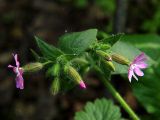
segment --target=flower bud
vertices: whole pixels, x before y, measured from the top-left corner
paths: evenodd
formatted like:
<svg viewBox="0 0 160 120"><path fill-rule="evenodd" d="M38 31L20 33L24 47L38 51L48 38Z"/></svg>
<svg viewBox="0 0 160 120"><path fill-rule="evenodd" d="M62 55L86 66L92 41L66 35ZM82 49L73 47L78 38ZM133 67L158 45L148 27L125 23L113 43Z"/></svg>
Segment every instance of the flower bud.
<svg viewBox="0 0 160 120"><path fill-rule="evenodd" d="M114 72L115 70L115 68L112 62L110 61L102 60L103 64L104 62L105 67L109 69L109 70Z"/></svg>
<svg viewBox="0 0 160 120"><path fill-rule="evenodd" d="M101 50L96 50L97 55L98 55L103 58L104 58L109 61L113 60L112 59L111 56L107 53Z"/></svg>
<svg viewBox="0 0 160 120"><path fill-rule="evenodd" d="M116 53L112 54L112 60L120 64L125 65L129 65L130 63L130 61L126 58L125 57L118 54L114 54Z"/></svg>
<svg viewBox="0 0 160 120"><path fill-rule="evenodd" d="M58 77L56 77L53 81L51 87L51 91L53 95L55 95L59 92L60 88L60 81Z"/></svg>
<svg viewBox="0 0 160 120"><path fill-rule="evenodd" d="M50 77L48 76L57 77L60 75L60 65L61 64L57 63L48 68L47 72L46 73L47 76Z"/></svg>
<svg viewBox="0 0 160 120"><path fill-rule="evenodd" d="M39 62L34 62L36 63L30 63L22 67L25 73L26 72L35 72L41 70L43 68L43 64Z"/></svg>
<svg viewBox="0 0 160 120"><path fill-rule="evenodd" d="M70 66L65 66L65 69L64 69L67 74L74 80L76 81L74 82L77 82L82 88L86 88L85 84L82 79L78 72L72 67Z"/></svg>
<svg viewBox="0 0 160 120"><path fill-rule="evenodd" d="M60 65L61 64L57 63L53 66L53 75L57 77L58 75L59 77L60 71Z"/></svg>

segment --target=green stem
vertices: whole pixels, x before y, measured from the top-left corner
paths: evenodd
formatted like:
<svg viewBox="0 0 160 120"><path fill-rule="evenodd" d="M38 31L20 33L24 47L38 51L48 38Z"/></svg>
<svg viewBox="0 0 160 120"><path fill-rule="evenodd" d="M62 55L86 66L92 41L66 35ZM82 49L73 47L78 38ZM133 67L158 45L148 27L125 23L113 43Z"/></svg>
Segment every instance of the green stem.
<svg viewBox="0 0 160 120"><path fill-rule="evenodd" d="M130 116L133 120L140 120L140 119L130 107L121 96L112 85L104 76L103 78L104 75L100 68L98 66L94 66L93 69L98 73L100 78L104 84L108 89L116 100L120 103L123 108Z"/></svg>
<svg viewBox="0 0 160 120"><path fill-rule="evenodd" d="M102 80L104 84L108 89L114 97L121 105L124 109L130 116L133 120L140 120L140 119L130 107L121 96L112 85L109 81L104 78L102 78Z"/></svg>

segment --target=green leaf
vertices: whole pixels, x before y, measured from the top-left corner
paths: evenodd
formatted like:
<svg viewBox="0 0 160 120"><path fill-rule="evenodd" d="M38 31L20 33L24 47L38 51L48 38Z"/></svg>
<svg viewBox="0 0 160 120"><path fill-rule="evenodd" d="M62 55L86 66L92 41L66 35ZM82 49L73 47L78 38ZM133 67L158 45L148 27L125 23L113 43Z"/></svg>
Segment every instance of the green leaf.
<svg viewBox="0 0 160 120"><path fill-rule="evenodd" d="M123 37L124 34L122 33L119 34L110 36L110 37L102 39L102 42L106 44L108 44L108 43L112 46L113 45L119 40Z"/></svg>
<svg viewBox="0 0 160 120"><path fill-rule="evenodd" d="M30 49L30 50L34 57L37 62L39 62L43 63L47 61L49 61L45 58L40 56L32 49Z"/></svg>
<svg viewBox="0 0 160 120"><path fill-rule="evenodd" d="M53 46L48 44L39 38L35 36L36 41L39 48L43 56L50 60L56 60L54 59L61 55L63 54L62 51L57 48Z"/></svg>
<svg viewBox="0 0 160 120"><path fill-rule="evenodd" d="M30 50L37 61L39 60L40 56L32 49L30 49Z"/></svg>
<svg viewBox="0 0 160 120"><path fill-rule="evenodd" d="M88 47L98 39L96 37L97 33L97 29L88 29L90 30L81 31L83 32L78 32L68 33L64 35L61 38L60 36L59 43L60 49L66 53L71 54L79 54L83 52L88 48L90 48Z"/></svg>
<svg viewBox="0 0 160 120"><path fill-rule="evenodd" d="M140 50L136 48L132 45L128 43L126 43L122 41L119 41L113 45L111 49L112 51L118 54L123 56L128 59L128 60L133 61L134 58L142 52ZM114 74L120 74L127 73L128 71L128 66L119 64L115 62L114 61L115 70ZM148 64L151 65L155 62L151 59L151 58L147 56L148 60Z"/></svg>
<svg viewBox="0 0 160 120"><path fill-rule="evenodd" d="M99 99L95 100L95 102L94 103L90 102L87 103L84 109L84 110L77 112L76 113L74 119L75 120L122 120L120 110L118 106L115 106L111 100L107 100L103 98L104 99Z"/></svg>
<svg viewBox="0 0 160 120"><path fill-rule="evenodd" d="M157 60L160 58L160 36L159 36L155 34L144 34L140 35L136 34L137 35L125 35L122 39L122 41L129 43L130 43L136 47L148 54L152 59Z"/></svg>

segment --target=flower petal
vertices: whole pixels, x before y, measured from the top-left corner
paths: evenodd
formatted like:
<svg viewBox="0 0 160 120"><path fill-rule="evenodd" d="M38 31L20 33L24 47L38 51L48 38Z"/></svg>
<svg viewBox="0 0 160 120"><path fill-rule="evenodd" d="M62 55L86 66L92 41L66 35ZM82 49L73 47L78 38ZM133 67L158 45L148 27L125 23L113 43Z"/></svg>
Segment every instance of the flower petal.
<svg viewBox="0 0 160 120"><path fill-rule="evenodd" d="M133 74L133 70L129 69L128 72L128 77L130 83L132 78L132 77L134 73Z"/></svg>
<svg viewBox="0 0 160 120"><path fill-rule="evenodd" d="M137 64L139 62L143 62L147 60L147 59L144 53L139 54L141 55L136 56L133 62L135 64Z"/></svg>
<svg viewBox="0 0 160 120"><path fill-rule="evenodd" d="M141 63L136 64L139 68L144 69L148 67L148 64L147 64L143 62Z"/></svg>
<svg viewBox="0 0 160 120"><path fill-rule="evenodd" d="M16 87L20 89L24 89L24 84L23 83L24 81L22 76L20 75L16 77Z"/></svg>
<svg viewBox="0 0 160 120"><path fill-rule="evenodd" d="M16 53L15 55L13 54L16 64L17 67L21 66L20 65L19 61L18 60L18 55Z"/></svg>
<svg viewBox="0 0 160 120"><path fill-rule="evenodd" d="M8 65L8 68L14 68L14 66L10 65Z"/></svg>
<svg viewBox="0 0 160 120"><path fill-rule="evenodd" d="M135 73L139 76L143 76L145 74L139 69L141 68L136 67L134 70Z"/></svg>
<svg viewBox="0 0 160 120"><path fill-rule="evenodd" d="M133 72L133 76L138 82L138 79L134 73Z"/></svg>

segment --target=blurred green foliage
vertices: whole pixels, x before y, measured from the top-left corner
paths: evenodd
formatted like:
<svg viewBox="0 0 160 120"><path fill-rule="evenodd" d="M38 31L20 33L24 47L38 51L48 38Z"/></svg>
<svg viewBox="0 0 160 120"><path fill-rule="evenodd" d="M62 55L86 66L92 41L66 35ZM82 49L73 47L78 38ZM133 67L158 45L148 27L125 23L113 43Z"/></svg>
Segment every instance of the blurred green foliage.
<svg viewBox="0 0 160 120"><path fill-rule="evenodd" d="M88 3L88 0L75 0L74 2L75 6L79 8L83 8L87 7Z"/></svg>
<svg viewBox="0 0 160 120"><path fill-rule="evenodd" d="M152 7L153 5L154 13L153 11L152 16L148 19L149 18L145 19L144 20L144 21L142 25L142 29L146 30L148 32L155 33L160 30L160 21L159 23L160 19L160 6L159 8L160 4L160 1L158 0L153 0L149 2L152 2L150 3Z"/></svg>
<svg viewBox="0 0 160 120"><path fill-rule="evenodd" d="M115 1L116 0L95 0L95 4L99 6L106 14L106 15L110 15L113 16L113 12L114 13L116 8Z"/></svg>
<svg viewBox="0 0 160 120"><path fill-rule="evenodd" d="M115 2L116 4L115 0L95 0L95 4L100 7L106 16L109 17L109 20L107 25L105 27L104 25L104 29L106 32L110 32L113 31L113 26L114 22L113 24L114 19L114 15L116 7L116 6Z"/></svg>
<svg viewBox="0 0 160 120"><path fill-rule="evenodd" d="M133 91L139 102L140 102L150 115L151 116L158 118L155 120L159 120L158 115L159 117L160 111L160 102L159 104L160 98L160 92L159 94L160 88L160 81L159 76L160 78L160 70L159 72L160 63L159 65L153 68L149 68L145 73L145 77L144 75L143 79L140 78L138 83L134 83L133 87Z"/></svg>
<svg viewBox="0 0 160 120"><path fill-rule="evenodd" d="M129 43L133 45L143 51L148 55L154 60L157 61L160 57L160 36L155 34L135 34L133 35L126 35L122 38L122 42L123 41L127 43Z"/></svg>

